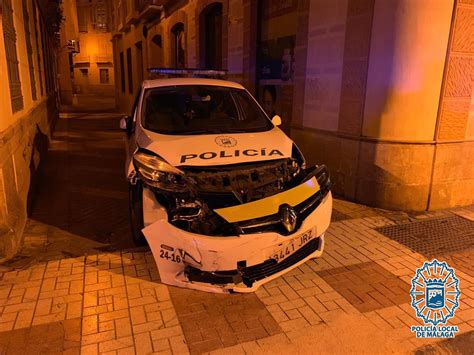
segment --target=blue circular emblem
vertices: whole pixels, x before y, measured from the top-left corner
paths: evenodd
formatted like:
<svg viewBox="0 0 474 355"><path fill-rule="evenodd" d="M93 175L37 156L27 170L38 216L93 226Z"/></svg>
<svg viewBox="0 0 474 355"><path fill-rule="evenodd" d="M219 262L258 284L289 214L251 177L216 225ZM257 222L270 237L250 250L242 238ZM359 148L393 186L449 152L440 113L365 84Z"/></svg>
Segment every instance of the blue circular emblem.
<svg viewBox="0 0 474 355"><path fill-rule="evenodd" d="M454 316L455 311L459 305L460 290L459 289L459 281L455 274L454 269L449 267L446 262L440 262L435 259L430 262L425 262L422 267L417 270L412 282L410 293L412 301L411 305L416 311L416 315L423 320L425 324L429 324L436 325L440 323L446 323L448 319Z"/></svg>

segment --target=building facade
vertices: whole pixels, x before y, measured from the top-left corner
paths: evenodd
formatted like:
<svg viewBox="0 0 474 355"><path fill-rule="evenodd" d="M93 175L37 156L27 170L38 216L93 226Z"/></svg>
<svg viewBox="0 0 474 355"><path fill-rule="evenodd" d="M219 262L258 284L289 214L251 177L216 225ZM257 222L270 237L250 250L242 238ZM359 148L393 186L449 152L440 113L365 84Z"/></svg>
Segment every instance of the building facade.
<svg viewBox="0 0 474 355"><path fill-rule="evenodd" d="M256 96L269 115L279 114L283 119L283 129L297 142L310 163L324 163L330 167L335 192L351 200L383 208L422 211L474 203L474 107L473 102L474 4L468 0L431 1L427 0L339 0L329 1L289 0L174 0L110 0L112 9L111 25L113 36L117 105L122 112L129 112L142 79L147 77L147 67L191 67L227 69L229 79L241 83Z"/></svg>
<svg viewBox="0 0 474 355"><path fill-rule="evenodd" d="M73 95L75 94L74 81L74 56L79 52L80 48L79 29L78 24L76 0L63 0L62 6L63 14L63 20L60 33L60 44L58 56L58 68L61 104L65 105L69 105L73 104Z"/></svg>
<svg viewBox="0 0 474 355"><path fill-rule="evenodd" d="M62 65L60 69L61 94L62 102L67 105L73 103L75 95L96 95L113 97L115 93L114 86L114 71L112 39L109 24L109 18L111 9L107 0L64 0L62 6L64 19L61 31L61 52L60 56Z"/></svg>
<svg viewBox="0 0 474 355"><path fill-rule="evenodd" d="M28 212L31 206L40 166L47 148L51 126L57 114L57 86L55 32L58 25L59 13L57 3L52 1L2 0L0 4L0 71L2 79L0 83L0 257L9 257L16 252L20 244Z"/></svg>

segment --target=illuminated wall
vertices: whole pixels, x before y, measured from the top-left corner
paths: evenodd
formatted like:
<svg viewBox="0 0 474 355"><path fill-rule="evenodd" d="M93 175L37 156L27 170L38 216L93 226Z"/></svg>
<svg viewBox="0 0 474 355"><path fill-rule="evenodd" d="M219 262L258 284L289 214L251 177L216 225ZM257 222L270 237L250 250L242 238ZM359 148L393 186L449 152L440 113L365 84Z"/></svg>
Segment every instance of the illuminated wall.
<svg viewBox="0 0 474 355"><path fill-rule="evenodd" d="M335 191L350 199L371 205L393 209L414 210L436 209L474 203L474 166L466 162L474 159L472 99L473 95L472 66L474 8L467 2L415 0L386 1L382 0L368 1L349 0L330 2L310 2L308 17L308 42L304 112L302 122L294 119L291 133L311 162L327 164L331 170Z"/></svg>
<svg viewBox="0 0 474 355"><path fill-rule="evenodd" d="M59 50L58 66L60 90L61 103L65 105L71 105L73 101L73 94L74 90L73 85L73 79L71 71L73 71L71 57L72 59L72 49L67 46L68 41L79 41L78 23L77 14L76 0L64 0L62 7L63 9L63 21L60 33L60 39L61 47Z"/></svg>
<svg viewBox="0 0 474 355"><path fill-rule="evenodd" d="M112 9L105 0L95 0L91 1L77 0L77 12L79 33L80 53L75 54L73 58L74 64L74 73L73 80L74 92L78 94L96 94L108 96L113 96L115 91L114 84L115 80L112 38L109 26L108 14Z"/></svg>
<svg viewBox="0 0 474 355"><path fill-rule="evenodd" d="M370 50L363 129L362 136L409 141L433 141L440 95L454 0L437 1L421 0L400 0L396 1L375 1Z"/></svg>

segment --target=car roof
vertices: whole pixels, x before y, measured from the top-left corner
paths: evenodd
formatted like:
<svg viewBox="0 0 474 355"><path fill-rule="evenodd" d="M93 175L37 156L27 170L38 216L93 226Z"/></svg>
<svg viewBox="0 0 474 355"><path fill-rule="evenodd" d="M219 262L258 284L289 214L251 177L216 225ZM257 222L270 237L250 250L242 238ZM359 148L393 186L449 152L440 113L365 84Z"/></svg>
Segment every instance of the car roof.
<svg viewBox="0 0 474 355"><path fill-rule="evenodd" d="M144 80L143 85L144 89L153 88L171 86L198 85L220 86L240 89L245 89L242 85L234 82L223 80L203 78L164 78L162 79Z"/></svg>

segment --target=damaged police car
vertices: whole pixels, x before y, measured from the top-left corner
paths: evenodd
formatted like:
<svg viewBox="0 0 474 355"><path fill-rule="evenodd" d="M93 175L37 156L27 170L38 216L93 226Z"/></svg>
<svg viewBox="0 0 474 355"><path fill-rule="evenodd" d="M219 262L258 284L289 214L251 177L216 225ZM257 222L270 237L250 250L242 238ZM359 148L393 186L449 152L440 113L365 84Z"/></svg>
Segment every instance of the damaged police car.
<svg viewBox="0 0 474 355"><path fill-rule="evenodd" d="M307 166L299 148L277 127L282 122L277 115L270 120L258 103L241 84L221 80L191 77L148 80L144 81L133 108L133 115L121 120L121 128L127 131L127 151L126 174L130 187L130 211L133 236L136 242L146 238L157 264L161 281L166 284L214 292L249 292L305 262L321 255L324 245L324 236L331 220L332 202L329 174L325 166Z"/></svg>

